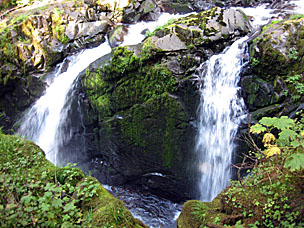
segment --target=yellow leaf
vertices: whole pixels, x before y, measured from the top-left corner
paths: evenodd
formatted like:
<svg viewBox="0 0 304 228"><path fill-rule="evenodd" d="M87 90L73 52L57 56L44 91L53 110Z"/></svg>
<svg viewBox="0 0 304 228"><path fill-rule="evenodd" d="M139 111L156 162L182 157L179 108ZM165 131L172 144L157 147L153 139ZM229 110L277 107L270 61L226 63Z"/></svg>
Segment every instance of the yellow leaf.
<svg viewBox="0 0 304 228"><path fill-rule="evenodd" d="M272 145L272 146L268 148L265 152L266 156L266 158L268 158L272 156L277 154L281 154L281 151L279 147L276 146L278 145Z"/></svg>
<svg viewBox="0 0 304 228"><path fill-rule="evenodd" d="M276 138L272 133L266 133L263 137L262 143L263 142L265 147L269 147L270 146L275 142Z"/></svg>
<svg viewBox="0 0 304 228"><path fill-rule="evenodd" d="M300 134L304 139L304 132L301 132Z"/></svg>

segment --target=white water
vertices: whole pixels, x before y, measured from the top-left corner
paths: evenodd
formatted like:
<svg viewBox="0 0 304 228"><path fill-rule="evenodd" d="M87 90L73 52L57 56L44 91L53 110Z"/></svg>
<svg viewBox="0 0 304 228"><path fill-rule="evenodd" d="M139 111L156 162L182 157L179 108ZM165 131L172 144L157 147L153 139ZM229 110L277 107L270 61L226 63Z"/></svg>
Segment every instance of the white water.
<svg viewBox="0 0 304 228"><path fill-rule="evenodd" d="M238 85L240 77L239 75L244 62L246 43L247 36L238 40L221 54L212 56L207 62L203 63L200 67L198 76L202 82L200 90L201 96L201 100L198 112L199 114L199 132L197 138L196 150L199 158L199 168L201 176L199 186L201 195L200 199L204 201L211 201L220 191L226 187L231 176L231 165L234 148L235 146L234 141L239 125L246 115L244 101L238 94L240 89Z"/></svg>
<svg viewBox="0 0 304 228"><path fill-rule="evenodd" d="M31 108L23 119L19 130L19 134L34 142L41 147L46 154L46 158L55 164L58 164L57 158L59 146L69 141L72 135L71 134L62 133L61 129L67 117L69 109L68 99L68 95L73 87L73 84L76 80L80 72L86 69L89 65L97 59L111 52L111 49L107 42L106 42L95 48L86 50L72 57L66 72L57 74L50 86L45 92L45 93ZM139 43L146 37L141 32L145 29L153 29L165 23L170 19L181 17L180 15L163 14L156 22L145 23L143 22L138 25L130 25L130 30L124 41L123 45L130 45ZM60 68L59 66L58 72L60 72Z"/></svg>
<svg viewBox="0 0 304 228"><path fill-rule="evenodd" d="M295 10L294 8L293 13L298 14L304 14L304 1L302 0L294 0L289 3L291 3L296 5Z"/></svg>
<svg viewBox="0 0 304 228"><path fill-rule="evenodd" d="M147 30L151 32L155 30L157 27L162 25L170 20L175 19L176 19L187 16L188 14L187 15L183 15L177 14L173 15L168 13L163 13L159 18L157 21L146 23L148 22L139 22L135 24L129 26L128 31L128 36L124 38L124 41L122 45L132 45L140 43L145 37L145 33L142 33L142 31Z"/></svg>
<svg viewBox="0 0 304 228"><path fill-rule="evenodd" d="M46 158L56 165L57 161L56 159L58 151L58 146L62 141L67 140L72 136L70 135L62 135L58 134L60 128L61 122L65 120L67 116L67 110L64 108L66 104L67 95L80 72L84 70L89 64L101 56L108 53L112 50L107 43L105 43L95 48L86 50L71 58L71 61L66 72L60 74L55 78L53 82L47 89L44 94L34 105L29 111L25 117L19 130L20 135L24 136L28 139L33 140L38 145L39 145L46 154Z"/></svg>

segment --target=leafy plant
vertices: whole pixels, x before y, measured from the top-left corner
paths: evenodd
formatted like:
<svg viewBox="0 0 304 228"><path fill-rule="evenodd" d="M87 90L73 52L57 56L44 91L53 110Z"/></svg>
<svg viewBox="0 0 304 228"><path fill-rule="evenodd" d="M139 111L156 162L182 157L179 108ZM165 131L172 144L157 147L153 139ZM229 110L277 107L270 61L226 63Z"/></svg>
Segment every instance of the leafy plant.
<svg viewBox="0 0 304 228"><path fill-rule="evenodd" d="M293 48L289 48L288 58L294 60L299 60L299 53L296 48L292 47Z"/></svg>
<svg viewBox="0 0 304 228"><path fill-rule="evenodd" d="M304 168L304 156L303 152L304 148L303 131L303 124L299 120L297 123L293 120L285 116L279 118L275 117L265 117L260 120L258 124L255 125L250 128L250 132L258 134L268 131L264 134L262 142L267 149L265 150L266 158L277 154L281 154L281 149L286 152L286 162L284 165L285 168L288 168L292 171L299 170ZM270 132L275 130L279 130L278 139ZM279 146L273 143L278 142Z"/></svg>
<svg viewBox="0 0 304 228"><path fill-rule="evenodd" d="M295 100L299 99L304 93L304 86L303 75L301 74L297 74L295 75L289 76L286 78L286 82L293 88L294 92L292 95L292 99Z"/></svg>
<svg viewBox="0 0 304 228"><path fill-rule="evenodd" d="M58 182L56 177L56 173L52 166L44 157L43 153L33 144L14 136L6 136L0 133L0 145L1 153L5 152L6 155L1 154L0 179L0 215L0 227L26 227L80 227L84 221L82 205L90 200L97 195L97 184L90 179L85 178L80 170L68 166L61 169L57 170ZM46 169L41 169L41 167L49 167L49 171Z"/></svg>

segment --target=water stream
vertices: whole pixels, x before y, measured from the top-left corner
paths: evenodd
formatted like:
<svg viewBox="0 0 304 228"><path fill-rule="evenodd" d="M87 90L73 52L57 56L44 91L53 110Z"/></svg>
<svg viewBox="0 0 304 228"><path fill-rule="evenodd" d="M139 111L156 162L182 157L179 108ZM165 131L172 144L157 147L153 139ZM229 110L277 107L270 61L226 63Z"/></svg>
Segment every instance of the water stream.
<svg viewBox="0 0 304 228"><path fill-rule="evenodd" d="M58 65L53 73L46 77L46 81L49 85L44 94L27 112L21 121L21 125L18 132L21 136L33 141L42 148L46 155L46 158L56 165L65 165L72 160L77 162L82 169L89 170L85 167L89 164L81 164L88 161L85 145L85 139L82 134L85 130L82 121L81 110L78 110L79 106L76 104L77 113L72 113L72 104L80 101L75 98L78 78L79 74L83 71L93 62L99 58L106 55L112 51L107 41L104 43L95 48L85 50L66 58L63 63ZM117 188L111 188L112 193L126 202L133 215L146 223L152 227L175 227L175 215L180 209L180 205L173 204L168 200L158 198L154 196L132 191L132 195L129 189ZM142 31L146 30L153 31L157 26L161 26L169 20L181 17L181 15L171 15L163 12L158 21L152 22L141 22L135 25L128 26L128 35L124 37L124 41L122 45L132 45L140 43L145 37ZM80 129L75 130L73 124L77 120ZM136 208L134 202L138 202Z"/></svg>
<svg viewBox="0 0 304 228"><path fill-rule="evenodd" d="M207 62L203 63L197 71L197 75L203 82L200 89L201 93L201 104L198 110L199 114L199 131L197 137L196 151L199 155L200 184L201 200L210 201L224 188L228 185L228 180L231 175L230 167L234 146L234 138L240 123L246 115L244 103L240 97L238 83L240 70L247 60L245 38L241 38L221 54L211 57ZM54 163L64 165L62 159L58 157L59 149L68 143L73 134L65 126L67 118L70 114L71 102L70 98L76 85L78 75L97 59L111 52L110 46L106 42L95 48L85 50L67 58L68 65L67 69L63 71L63 65L59 65L52 77L48 78L49 85L44 94L28 111L22 120L19 134L33 141L45 151L47 159ZM171 202L124 189L110 189L114 194L125 201L133 214L152 227L175 227L176 215L180 209L181 205L172 204ZM125 39L123 45L130 45L140 43L145 37L141 32L145 29L152 31L158 26L163 24L172 18L181 17L178 15L163 14L157 22L145 23L140 23L128 27L129 32ZM255 16L255 25L265 24L272 14L264 14L264 19L259 21L260 16L264 13L257 9L248 9L246 13ZM258 14L254 15L258 10Z"/></svg>
<svg viewBox="0 0 304 228"><path fill-rule="evenodd" d="M243 100L239 95L240 88L238 86L240 72L247 59L246 56L246 42L247 37L243 37L234 43L221 54L212 56L208 61L202 64L198 70L198 76L203 82L200 89L201 96L201 100L199 108L199 120L196 150L198 154L199 162L199 168L201 175L199 186L201 195L200 199L204 201L211 201L220 191L226 187L231 176L231 166L234 147L234 140L240 123L246 116L245 105Z"/></svg>
<svg viewBox="0 0 304 228"><path fill-rule="evenodd" d="M101 45L92 49L88 49L68 58L70 62L66 71L60 74L62 68L59 68L51 85L46 89L45 93L31 108L23 118L21 126L19 130L19 134L34 142L41 147L46 154L46 158L56 165L58 164L62 164L57 158L59 149L63 143L69 141L71 137L71 133L62 131L64 123L67 117L69 109L68 95L76 80L80 72L86 69L90 63L94 61L101 56L109 53L112 50L106 42Z"/></svg>

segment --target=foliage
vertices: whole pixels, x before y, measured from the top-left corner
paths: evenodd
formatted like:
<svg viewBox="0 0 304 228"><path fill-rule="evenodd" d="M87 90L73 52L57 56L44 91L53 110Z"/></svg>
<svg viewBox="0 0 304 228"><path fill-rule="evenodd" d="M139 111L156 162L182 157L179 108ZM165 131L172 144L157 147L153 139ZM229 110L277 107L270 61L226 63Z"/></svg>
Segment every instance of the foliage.
<svg viewBox="0 0 304 228"><path fill-rule="evenodd" d="M297 61L295 60L300 60L299 53L296 48L293 47L289 49L288 58Z"/></svg>
<svg viewBox="0 0 304 228"><path fill-rule="evenodd" d="M304 94L304 79L302 74L294 74L296 75L288 76L287 75L286 81L294 91L294 93L292 95L292 100L295 101L301 98Z"/></svg>
<svg viewBox="0 0 304 228"><path fill-rule="evenodd" d="M250 173L245 179L234 182L232 187L223 195L227 203L232 203L233 207L225 205L231 210L238 211L250 221L251 216L257 222L250 227L296 227L302 220L304 211L303 204L297 203L298 199L303 199L302 187L304 166L304 141L301 134L304 128L303 119L294 120L284 116L279 118L275 117L264 117L256 124L250 127L250 133L259 134L265 133L262 140L265 150L261 155L261 149L252 154L255 158L255 163Z"/></svg>
<svg viewBox="0 0 304 228"><path fill-rule="evenodd" d="M9 136L0 134L0 227L103 227L107 225L110 227L143 227L141 226L136 226L136 222L131 216L130 212L125 208L120 200L116 199L103 189L96 179L91 177L85 177L83 173L78 169L74 168L70 165L63 168L57 168L44 158L43 152L35 145L16 136ZM113 210L107 214L101 214L102 209L105 212ZM100 221L99 217L104 219Z"/></svg>
<svg viewBox="0 0 304 228"><path fill-rule="evenodd" d="M275 117L264 117L260 120L258 124L250 127L250 132L258 134L267 131L268 133L264 134L263 140L264 146L267 148L265 152L267 157L277 154L281 154L281 149L285 152L285 156L284 156L287 161L284 165L292 171L299 170L304 168L304 162L302 167L299 163L303 158L304 142L302 134L303 133L304 125L302 122L302 120L296 121L285 116L279 118ZM276 131L279 130L278 135L278 140L270 131ZM277 139L279 146L279 148L275 143Z"/></svg>
<svg viewBox="0 0 304 228"><path fill-rule="evenodd" d="M56 227L60 226L65 227L79 227L84 221L84 216L81 207L82 202L86 202L96 195L97 185L85 179L78 169L67 167L61 170L58 178L63 181L56 181L55 170L44 158L43 153L35 146L32 143L26 142L18 137L1 135L0 143L1 151L1 172L0 176L1 188L0 198L1 202L1 227L31 226L34 227ZM70 182L76 179L82 179L81 184L76 186ZM48 169L40 168L47 165Z"/></svg>
<svg viewBox="0 0 304 228"><path fill-rule="evenodd" d="M248 141L252 145L253 151L248 154L244 155L242 164L235 165L241 172L242 168L247 169L247 173L244 178L235 181L216 198L211 202L213 207L208 207L208 203L200 202L203 205L197 208L193 202L190 208L183 208L182 216L179 222L182 223L186 216L184 211L191 210L192 214L191 223L200 222L197 227L225 227L229 226L238 227L278 227L282 228L297 227L303 227L304 221L304 206L303 202L304 198L303 190L304 176L304 117L295 120L283 116L279 118L275 117L264 117L256 124L251 126ZM259 148L252 138L253 133L257 139L262 141L264 148ZM301 117L301 112L297 115Z"/></svg>

